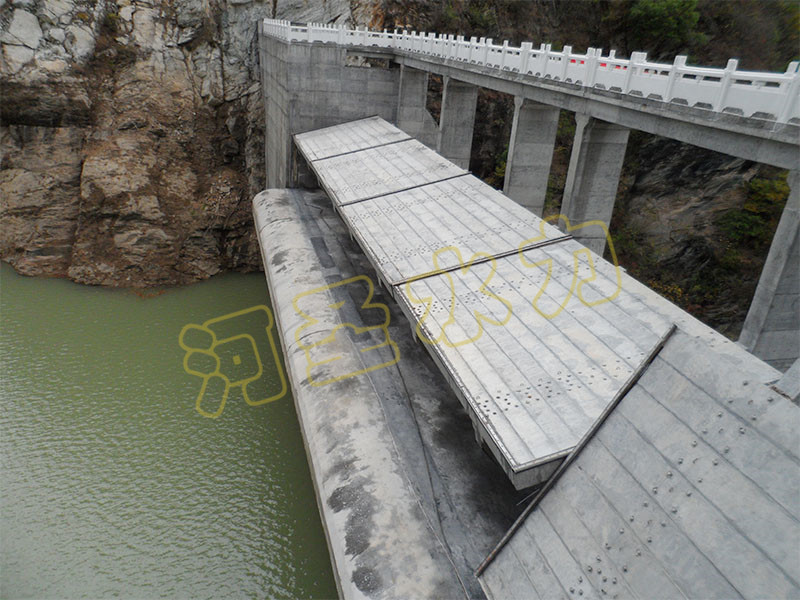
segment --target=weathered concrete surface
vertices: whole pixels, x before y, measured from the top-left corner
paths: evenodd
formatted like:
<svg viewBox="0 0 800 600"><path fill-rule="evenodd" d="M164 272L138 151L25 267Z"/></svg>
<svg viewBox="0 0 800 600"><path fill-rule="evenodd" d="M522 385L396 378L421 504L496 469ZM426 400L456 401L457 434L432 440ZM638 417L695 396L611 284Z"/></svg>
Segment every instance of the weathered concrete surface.
<svg viewBox="0 0 800 600"><path fill-rule="evenodd" d="M435 149L438 139L438 126L426 108L428 81L429 74L425 71L421 71L406 67L401 67L399 89L397 113L397 126L429 147Z"/></svg>
<svg viewBox="0 0 800 600"><path fill-rule="evenodd" d="M775 388L795 403L800 403L800 359L797 359L780 380L775 384Z"/></svg>
<svg viewBox="0 0 800 600"><path fill-rule="evenodd" d="M393 297L398 301L472 419L479 443L486 445L518 489L544 482L589 430L673 321L754 371L758 365L760 383L775 383L780 373L693 319L686 313L621 273L613 264L588 253L584 247L473 176L439 179L456 167L415 140L399 141L404 133L377 117L372 117L294 136L298 152L304 157ZM581 280L579 297L565 310L577 280ZM482 283L498 295L479 297ZM465 271L464 258L473 261ZM519 247L527 247L520 261ZM480 257L493 257L491 264ZM435 269L450 269L436 275Z"/></svg>
<svg viewBox="0 0 800 600"><path fill-rule="evenodd" d="M763 363L751 356L749 363L733 363L700 340L680 330L669 339L649 367L550 488L538 496L479 578L490 598L722 598L796 598L800 593L800 495L800 460L797 442L800 408L758 381Z"/></svg>
<svg viewBox="0 0 800 600"><path fill-rule="evenodd" d="M304 321L291 305L296 295L363 274L378 282L362 253L357 249L324 194L293 190L267 190L254 198L254 214L281 341L341 595L346 598L450 598L483 596L472 572L519 512L515 504L520 499L499 468L475 445L472 425L432 361L415 342L405 317L387 295L376 289L375 302L385 303L390 313L389 336L399 347L399 363L320 387L310 384L305 353L294 336ZM304 331L300 341L307 345L344 322L376 324L369 312L357 310L366 288L339 287L301 299L302 307L319 321ZM375 331L357 335L350 330L313 355L318 362L333 356L341 357L331 368L342 374L361 367L370 359L363 350L377 344ZM391 359L390 348L381 348L382 355ZM345 301L338 314L334 303ZM315 376L329 367L311 371Z"/></svg>
<svg viewBox="0 0 800 600"><path fill-rule="evenodd" d="M592 221L601 221L609 229L630 130L620 126L595 119L583 114L576 114L576 130L563 197L561 212L575 225ZM590 227L573 232L574 237L595 252L602 256L606 243L604 232L598 227Z"/></svg>
<svg viewBox="0 0 800 600"><path fill-rule="evenodd" d="M291 135L374 115L378 115L391 122L395 122L398 108L399 70L395 64L392 68L372 67L357 60L347 61L352 52L332 44L288 42L264 34L262 30L259 36L261 78L266 116L266 141L265 154L268 188L281 188L293 182L291 154Z"/></svg>
<svg viewBox="0 0 800 600"><path fill-rule="evenodd" d="M478 91L477 87L449 77L444 78L437 151L443 156L461 168L468 169L470 160Z"/></svg>
<svg viewBox="0 0 800 600"><path fill-rule="evenodd" d="M515 107L507 160L503 193L538 216L542 216L557 130L560 110L554 107L536 103L517 97L515 101Z"/></svg>
<svg viewBox="0 0 800 600"><path fill-rule="evenodd" d="M736 115L663 102L606 90L592 89L583 86L467 64L460 62L393 50L385 52L399 64L458 79L467 83L590 116L608 122L742 158L789 169L796 169L798 144L800 140L800 127L795 124L782 125L772 121L741 117Z"/></svg>
<svg viewBox="0 0 800 600"><path fill-rule="evenodd" d="M800 172L794 170L789 177L791 192L784 209L777 229L740 337L739 342L756 355L780 370L786 370L800 355Z"/></svg>

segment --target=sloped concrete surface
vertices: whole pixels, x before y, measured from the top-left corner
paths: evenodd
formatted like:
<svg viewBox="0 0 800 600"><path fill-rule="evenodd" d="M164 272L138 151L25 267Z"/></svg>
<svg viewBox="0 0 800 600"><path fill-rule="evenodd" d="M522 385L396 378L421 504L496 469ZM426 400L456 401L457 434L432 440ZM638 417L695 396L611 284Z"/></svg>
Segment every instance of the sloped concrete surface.
<svg viewBox="0 0 800 600"><path fill-rule="evenodd" d="M347 373L392 360L395 354L391 346L364 352L386 339L381 328L358 333L351 329L341 329L333 342L314 348L312 355L317 364L334 357L339 360L310 370L306 350L312 340L319 341L344 322L359 327L377 326L385 314L377 309L358 310L369 291L364 280L342 286L337 283L364 274L377 286L377 277L322 193L297 190L268 190L255 196L253 209L280 338L341 595L346 598L433 598L484 597L473 572L522 509L517 504L525 495L515 491L499 467L476 445L470 420L424 349L416 344L405 317L387 294L376 288L372 302L386 305L389 317L388 333L400 358L395 364L323 385L314 385L330 375ZM292 305L298 295L297 307L317 320L311 324ZM331 288L312 294L306 293L327 286ZM296 330L307 324L297 339Z"/></svg>
<svg viewBox="0 0 800 600"><path fill-rule="evenodd" d="M800 410L785 397L758 381L759 361L752 359L754 370L713 349L702 340L678 329L624 398L566 468L552 488L538 496L489 561L479 578L490 599L571 597L598 598L797 598L800 593L800 502L800 460L797 441Z"/></svg>

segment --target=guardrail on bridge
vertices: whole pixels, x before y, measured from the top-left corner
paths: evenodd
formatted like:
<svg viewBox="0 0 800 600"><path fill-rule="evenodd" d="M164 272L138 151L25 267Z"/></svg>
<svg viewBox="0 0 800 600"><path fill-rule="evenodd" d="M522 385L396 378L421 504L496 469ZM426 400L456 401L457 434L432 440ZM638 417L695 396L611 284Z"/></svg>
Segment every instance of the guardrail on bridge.
<svg viewBox="0 0 800 600"><path fill-rule="evenodd" d="M739 71L737 59L730 59L724 69L692 66L686 64L687 56L676 56L672 64L648 61L645 52L633 52L629 59L618 58L613 49L604 57L601 49L589 48L585 54L573 53L570 46L565 46L562 51L553 51L549 43L536 48L529 42L523 42L518 48L505 41L499 46L491 39L440 34L402 31L371 31L365 28L347 29L342 26L310 23L304 25L282 20L265 19L263 32L288 42L318 42L349 46L371 46L444 59L460 63L548 79L657 100L785 123L800 118L800 61L790 62L785 73Z"/></svg>

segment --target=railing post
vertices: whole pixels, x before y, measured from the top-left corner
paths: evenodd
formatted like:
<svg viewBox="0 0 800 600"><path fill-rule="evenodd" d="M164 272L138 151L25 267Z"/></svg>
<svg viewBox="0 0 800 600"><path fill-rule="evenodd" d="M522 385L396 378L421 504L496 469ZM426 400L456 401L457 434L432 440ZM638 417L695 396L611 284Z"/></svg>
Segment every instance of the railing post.
<svg viewBox="0 0 800 600"><path fill-rule="evenodd" d="M738 60L734 59L729 59L720 82L721 85L717 99L714 104L713 109L718 112L722 111L725 107L725 103L732 81L733 74L738 69Z"/></svg>
<svg viewBox="0 0 800 600"><path fill-rule="evenodd" d="M781 109L776 117L777 122L782 123L788 122L792 113L793 104L797 102L798 92L800 92L800 61L793 61L787 66L786 74L791 75L792 79L786 85L785 95Z"/></svg>
<svg viewBox="0 0 800 600"><path fill-rule="evenodd" d="M626 73L625 81L623 89L623 94L628 94L630 91L631 81L634 73L639 67L637 66L646 60L646 53L638 52L633 52L628 62L628 67Z"/></svg>
<svg viewBox="0 0 800 600"><path fill-rule="evenodd" d="M560 80L563 81L566 79L567 70L570 63L571 53L572 49L571 46L564 46L562 52L562 63L560 76Z"/></svg>
<svg viewBox="0 0 800 600"><path fill-rule="evenodd" d="M664 96L662 101L669 103L673 98L673 92L676 80L680 77L680 69L685 66L688 57L681 55L675 57L669 76Z"/></svg>
<svg viewBox="0 0 800 600"><path fill-rule="evenodd" d="M508 41L504 39L503 46L501 57L500 70L504 70L505 68L507 56L508 46Z"/></svg>
<svg viewBox="0 0 800 600"><path fill-rule="evenodd" d="M596 81L599 59L602 53L602 49L589 48L587 51L587 73L585 85L590 88L594 88Z"/></svg>
<svg viewBox="0 0 800 600"><path fill-rule="evenodd" d="M538 67L539 74L542 76L545 74L545 68L547 57L547 46L545 43L541 43L539 49L539 53L536 57L536 66L532 69L534 72L534 77L536 74L535 72Z"/></svg>
<svg viewBox="0 0 800 600"><path fill-rule="evenodd" d="M532 43L528 42L522 42L520 48L520 74L526 75L528 71L528 66L532 50Z"/></svg>
<svg viewBox="0 0 800 600"><path fill-rule="evenodd" d="M543 63L543 67L541 73L543 78L548 73L550 66L550 61L551 63L550 57L552 53L552 44L544 44Z"/></svg>

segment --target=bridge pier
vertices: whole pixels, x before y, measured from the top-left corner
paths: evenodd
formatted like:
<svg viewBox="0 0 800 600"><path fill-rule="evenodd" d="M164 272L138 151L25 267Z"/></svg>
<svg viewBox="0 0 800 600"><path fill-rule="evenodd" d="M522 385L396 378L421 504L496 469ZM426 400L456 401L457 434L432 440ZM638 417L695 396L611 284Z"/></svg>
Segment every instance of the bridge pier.
<svg viewBox="0 0 800 600"><path fill-rule="evenodd" d="M565 187L561 212L575 225L594 220L602 221L608 228L612 214L630 130L625 127L596 119L585 114L577 113L576 118L576 130ZM602 255L606 242L603 232L596 226L573 232L574 237L595 252Z"/></svg>
<svg viewBox="0 0 800 600"><path fill-rule="evenodd" d="M440 154L463 169L468 169L470 159L478 90L476 86L453 79L449 77L444 77L440 120L439 135L437 150Z"/></svg>
<svg viewBox="0 0 800 600"><path fill-rule="evenodd" d="M503 192L508 196L538 216L542 216L558 124L560 108L529 101L521 97L515 97L515 108L507 160Z"/></svg>
<svg viewBox="0 0 800 600"><path fill-rule="evenodd" d="M424 71L401 65L400 69L399 88L397 112L397 124L399 128L431 148L436 149L438 138L438 132L436 124L426 107L429 73Z"/></svg>
<svg viewBox="0 0 800 600"><path fill-rule="evenodd" d="M777 369L785 371L800 357L800 171L791 171L789 177L790 193L772 242L754 297L747 315L739 341L748 350Z"/></svg>

